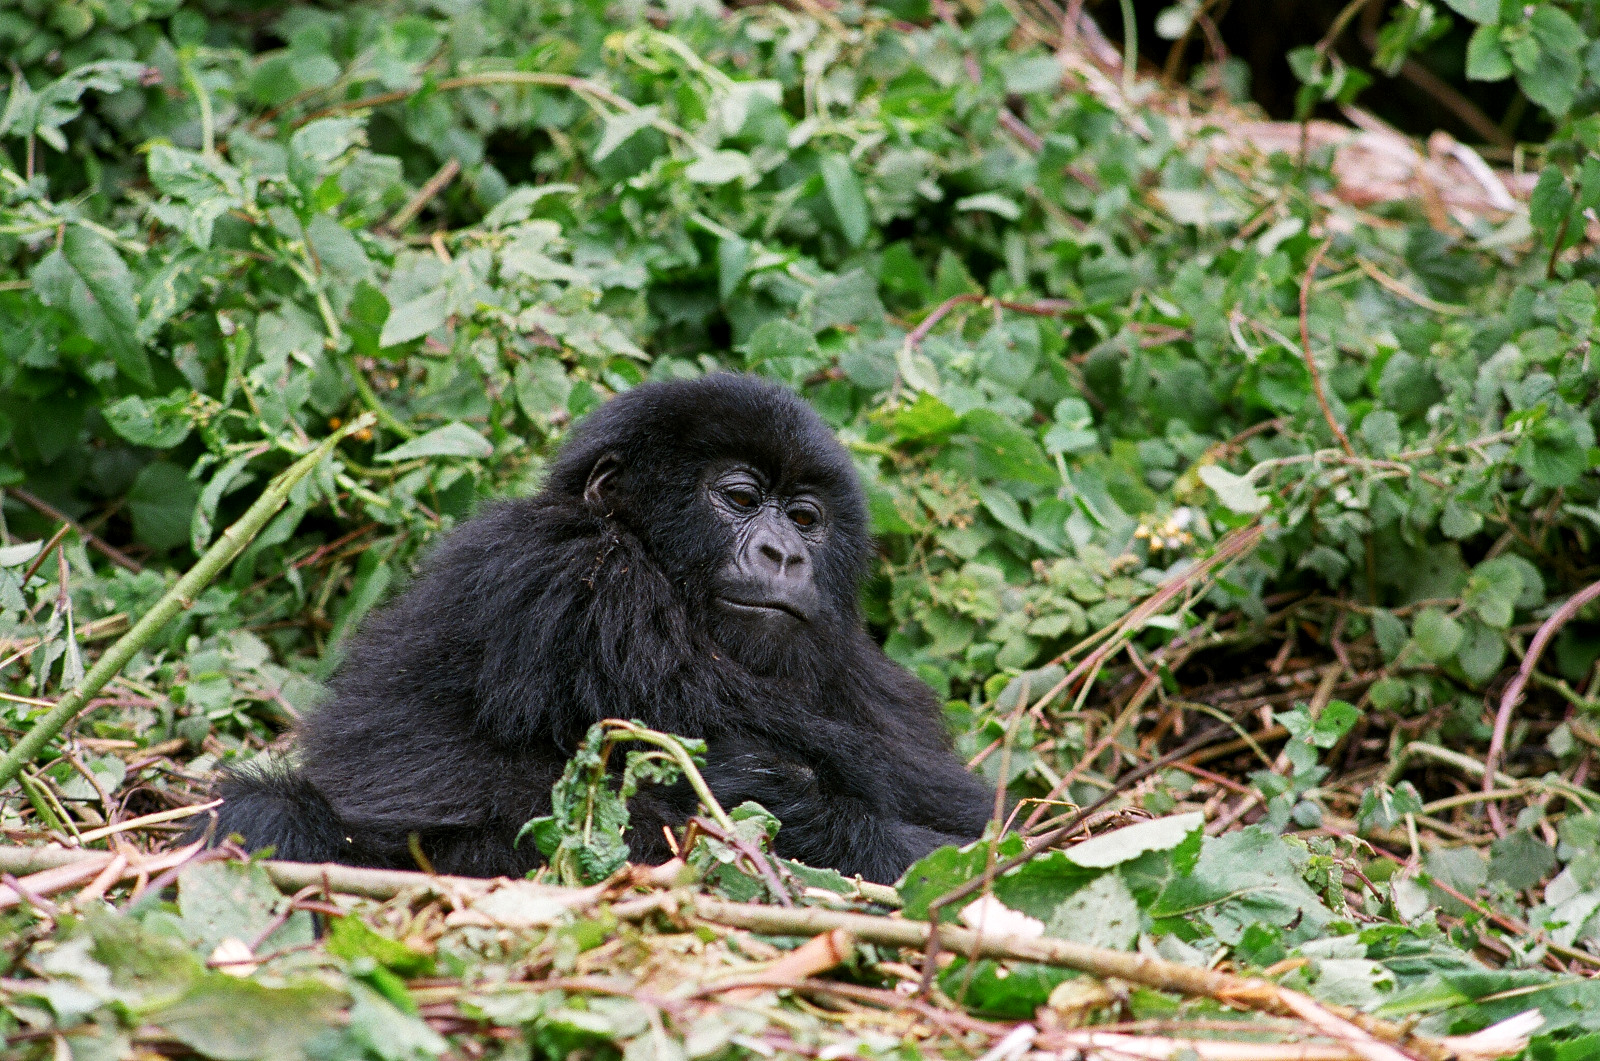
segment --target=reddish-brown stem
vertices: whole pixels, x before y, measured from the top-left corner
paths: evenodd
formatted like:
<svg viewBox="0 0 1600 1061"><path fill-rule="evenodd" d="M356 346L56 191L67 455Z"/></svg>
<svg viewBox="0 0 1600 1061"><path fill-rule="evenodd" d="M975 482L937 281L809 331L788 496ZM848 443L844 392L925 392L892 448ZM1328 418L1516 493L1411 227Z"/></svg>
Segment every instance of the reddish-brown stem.
<svg viewBox="0 0 1600 1061"><path fill-rule="evenodd" d="M1513 712L1544 651L1557 632L1587 604L1600 598L1600 581L1596 581L1569 598L1541 625L1531 642L1516 675L1505 689L1497 712L1493 731L1485 762L1483 790L1488 793L1494 791L1499 761L1502 756ZM1506 822L1493 801L1486 804L1491 826L1497 835L1503 837L1507 834Z"/></svg>
<svg viewBox="0 0 1600 1061"><path fill-rule="evenodd" d="M142 572L142 567L117 549L90 532L79 523L54 506L23 489L14 486L6 488L7 493L49 518L65 524L78 532L83 541L90 547L100 552L115 564L136 574Z"/></svg>
<svg viewBox="0 0 1600 1061"><path fill-rule="evenodd" d="M1315 394L1323 416L1341 447L1350 458L1357 456L1344 430L1335 418L1328 401L1322 378L1311 349L1308 318L1308 305L1311 285L1322 259L1332 242L1332 237L1328 237L1316 250L1302 280L1299 296L1299 323L1303 357L1309 372Z"/></svg>

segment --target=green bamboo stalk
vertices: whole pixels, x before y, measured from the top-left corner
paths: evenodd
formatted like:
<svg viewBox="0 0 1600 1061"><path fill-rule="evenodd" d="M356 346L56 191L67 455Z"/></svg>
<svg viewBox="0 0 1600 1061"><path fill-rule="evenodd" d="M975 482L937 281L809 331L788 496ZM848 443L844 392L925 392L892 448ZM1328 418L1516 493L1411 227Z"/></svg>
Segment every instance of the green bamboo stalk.
<svg viewBox="0 0 1600 1061"><path fill-rule="evenodd" d="M232 562L286 502L293 487L322 462L345 436L372 425L375 419L369 412L345 425L279 475L236 523L228 527L190 570L135 625L105 652L76 687L66 693L0 760L0 789L10 784L101 688L122 670L129 660L181 611L191 607L199 593Z"/></svg>

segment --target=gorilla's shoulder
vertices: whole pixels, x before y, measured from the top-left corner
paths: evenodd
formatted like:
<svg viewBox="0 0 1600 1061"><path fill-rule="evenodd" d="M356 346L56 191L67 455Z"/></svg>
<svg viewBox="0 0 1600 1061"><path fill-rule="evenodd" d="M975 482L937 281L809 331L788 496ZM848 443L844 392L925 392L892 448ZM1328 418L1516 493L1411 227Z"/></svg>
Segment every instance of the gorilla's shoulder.
<svg viewBox="0 0 1600 1061"><path fill-rule="evenodd" d="M425 578L439 571L453 578L469 573L487 574L498 579L506 573L501 563L523 564L543 562L561 563L560 546L592 541L604 531L603 521L570 505L554 503L546 494L531 497L493 500L485 505L467 521L446 536L423 558L422 571Z"/></svg>

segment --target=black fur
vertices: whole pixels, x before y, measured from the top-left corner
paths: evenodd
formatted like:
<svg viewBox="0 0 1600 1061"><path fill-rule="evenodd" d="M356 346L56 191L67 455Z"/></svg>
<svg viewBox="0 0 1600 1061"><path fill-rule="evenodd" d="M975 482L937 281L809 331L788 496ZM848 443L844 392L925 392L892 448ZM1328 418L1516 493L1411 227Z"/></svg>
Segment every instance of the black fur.
<svg viewBox="0 0 1600 1061"><path fill-rule="evenodd" d="M994 797L950 752L934 696L926 685L886 657L861 627L856 596L871 552L863 497L849 457L813 411L786 391L747 377L718 375L695 381L643 385L612 400L578 426L553 463L545 488L533 498L499 503L447 536L406 593L362 624L333 679L331 700L300 723L295 766L250 764L223 775L217 836L239 833L252 848L272 845L283 858L411 868L410 833L439 872L479 875L522 874L540 861L531 841L513 842L526 820L549 811L550 789L586 728L602 718L638 718L652 728L708 739L707 781L726 807L757 799L781 819L780 854L886 883L937 845L970 841L982 831ZM707 471L736 460L780 490L807 489L823 503L826 525L807 531L819 607L810 620L775 629L741 620L713 599L741 542L708 495ZM635 862L668 857L662 825L680 825L693 809L693 796L681 785L636 796L629 840ZM598 490L597 467L611 468Z"/></svg>

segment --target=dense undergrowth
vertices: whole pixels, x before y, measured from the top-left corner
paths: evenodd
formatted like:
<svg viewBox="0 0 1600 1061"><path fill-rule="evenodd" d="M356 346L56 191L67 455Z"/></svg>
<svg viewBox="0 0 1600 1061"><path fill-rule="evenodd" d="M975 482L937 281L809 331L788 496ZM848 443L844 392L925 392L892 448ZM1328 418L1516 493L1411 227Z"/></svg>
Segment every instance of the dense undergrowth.
<svg viewBox="0 0 1600 1061"><path fill-rule="evenodd" d="M1120 795L1089 829L1163 816L1090 856L1052 852L994 885L1000 901L1045 923L1046 936L1263 971L1329 1002L1458 1033L1531 1008L1546 1019L1528 1057L1600 1057L1600 801L1589 785L1600 737L1600 610L1559 607L1600 577L1594 206L1600 202L1600 57L1593 4L1449 4L1475 30L1467 74L1514 81L1555 131L1519 155L1532 194L1478 214L1346 195L1326 150L1265 155L1214 146L1250 112L1103 70L1036 4L745 6L499 0L348 5L20 0L0 12L12 80L0 110L0 733L11 746L299 454L366 410L378 420L343 443L217 581L162 631L0 798L9 841L106 847L108 823L200 804L212 766L257 751L314 702L343 635L405 578L420 551L487 497L534 490L549 452L575 417L638 381L736 368L787 382L814 403L859 459L883 553L864 604L888 651L944 694L959 748L1016 797L1035 832L1113 788ZM1239 1012L1148 989L1083 989L1047 963L960 960L940 975L941 1018L897 1014L877 993L728 1013L641 1002L641 983L694 983L772 950L772 939L671 921L624 931L607 911L508 919L407 893L313 941L310 917L353 908L303 892L292 910L260 870L210 862L185 870L175 905L148 888L118 909L0 890L0 1028L25 1056L195 1051L210 1057L537 1055L984 1052L1011 1027L966 1016L1105 1021L1181 1037ZM837 879L757 874L760 815L700 842L708 888L736 898L863 900ZM992 864L985 848L937 854L901 888L911 912ZM910 955L868 942L842 978L865 991L916 979ZM1300 56L1306 113L1360 87L1329 51ZM1419 4L1395 7L1390 51L1428 39ZM156 821L130 834L154 850L183 824ZM498 996L481 985L554 979L545 989ZM1503 711L1501 694L1526 657L1525 692ZM1179 747L1183 762L1129 777Z"/></svg>

